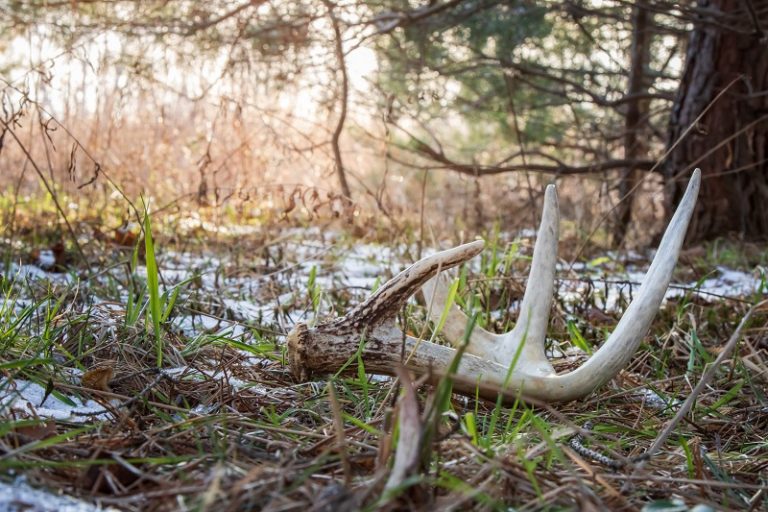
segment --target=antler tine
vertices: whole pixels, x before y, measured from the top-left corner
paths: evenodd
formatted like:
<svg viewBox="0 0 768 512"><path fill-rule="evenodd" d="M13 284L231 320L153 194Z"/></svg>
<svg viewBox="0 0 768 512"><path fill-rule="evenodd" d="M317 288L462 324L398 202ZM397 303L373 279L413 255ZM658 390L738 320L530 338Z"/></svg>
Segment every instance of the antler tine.
<svg viewBox="0 0 768 512"><path fill-rule="evenodd" d="M471 342L465 351L499 363L509 365L517 353L519 345L524 344L518 360L520 366L535 367L541 375L555 374L553 369L546 358L544 350L550 310L553 295L557 256L559 212L555 185L550 185L546 188L542 216L534 249L530 273L521 306L518 321L514 329L505 335L494 334L476 326L471 335ZM441 317L447 299L447 279L444 273L428 281L422 288L428 304L430 317L436 324ZM451 305L449 313L441 331L452 344L457 345L462 341L468 318L456 305Z"/></svg>
<svg viewBox="0 0 768 512"><path fill-rule="evenodd" d="M481 239L425 257L401 272L383 285L370 297L341 318L330 324L331 328L337 329L349 324L353 327L359 327L363 326L374 327L387 320L393 318L411 296L432 276L441 269L449 269L464 262L483 251L484 243Z"/></svg>
<svg viewBox="0 0 768 512"><path fill-rule="evenodd" d="M513 330L501 337L498 353L497 362L509 365L522 344L518 364L528 367L532 373L547 375L555 373L545 354L546 336L555 283L559 226L559 210L555 185L549 185L546 190L543 212L532 259L531 269L520 309L518 320Z"/></svg>
<svg viewBox="0 0 768 512"><path fill-rule="evenodd" d="M685 194L667 228L651 265L644 278L640 289L620 320L616 328L602 347L577 369L567 374L553 378L550 394L564 400L584 396L616 375L629 361L647 332L660 306L672 277L687 230L688 225L696 204L701 178L701 171L696 168L689 182Z"/></svg>

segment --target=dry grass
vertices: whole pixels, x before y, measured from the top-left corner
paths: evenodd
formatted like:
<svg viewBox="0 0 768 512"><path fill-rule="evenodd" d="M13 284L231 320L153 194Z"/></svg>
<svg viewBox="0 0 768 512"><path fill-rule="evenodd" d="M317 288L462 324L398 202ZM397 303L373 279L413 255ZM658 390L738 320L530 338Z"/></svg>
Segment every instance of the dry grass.
<svg viewBox="0 0 768 512"><path fill-rule="evenodd" d="M297 249L308 243L308 232L268 232L259 242L208 246L207 252L219 258L210 272L185 285L162 332L163 369L156 368L155 339L144 312L132 321L126 294L141 287L142 275L125 270L131 255L111 242L95 241L85 247L97 267L67 269L84 279L55 285L42 280L15 281L7 272L2 284L6 294L0 353L3 395L9 393L20 379L36 381L57 394L93 399L108 409L107 417L52 421L28 411L3 409L0 470L7 480L22 473L33 483L127 510L164 510L220 508L224 510L355 510L359 508L477 510L639 509L656 500L682 499L687 505L706 504L716 509L762 509L765 505L768 426L766 308L755 311L733 356L724 362L660 451L647 461L643 457L740 321L752 300L705 302L692 296L666 304L631 367L586 400L554 407L533 407L520 403L508 408L455 396L412 476L394 493L382 493L397 442L397 382L357 376L307 383L294 382L285 364L282 340L293 321L317 314L322 317L361 299L367 292L332 280L312 284L301 261L318 261L317 276L332 276L340 253L362 242L356 238L320 239L332 249L308 254ZM525 258L519 257L504 280L473 279L481 302L493 298L492 311L507 311L524 276ZM567 322L585 306L558 302L550 337L564 348L569 344ZM272 310L260 321L233 310L226 300L236 295ZM601 339L605 330L582 310L575 322L590 341ZM33 301L37 306L16 326L10 321L21 315L9 305L13 299ZM219 321L180 329L181 320L192 313ZM414 305L408 316L417 329L423 324L423 311ZM432 388L421 387L419 405L427 409ZM501 329L506 317L488 314L484 321ZM249 295L238 286L250 279L260 284ZM173 260L160 254L161 275ZM649 391L668 406L640 397ZM313 300L313 287L320 290L320 302ZM159 237L167 250L171 237Z"/></svg>

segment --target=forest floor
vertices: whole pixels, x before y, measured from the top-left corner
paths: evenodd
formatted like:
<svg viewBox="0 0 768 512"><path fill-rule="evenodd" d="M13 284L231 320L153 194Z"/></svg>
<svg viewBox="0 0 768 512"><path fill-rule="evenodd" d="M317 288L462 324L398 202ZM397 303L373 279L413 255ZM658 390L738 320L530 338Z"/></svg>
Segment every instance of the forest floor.
<svg viewBox="0 0 768 512"><path fill-rule="evenodd" d="M630 366L586 399L559 405L502 404L455 395L439 417L438 432L420 447L419 460L394 487L386 485L398 447L403 443L401 418L408 399L399 393L398 379L366 374L360 362L352 362L351 371L310 382L295 381L286 362L285 336L297 322L319 322L343 314L391 276L419 258L419 242L406 236L359 238L339 229L237 226L224 229L198 222L182 234L157 232L149 244L133 230L93 234L80 255L68 244L64 253L54 240L22 238L3 244L0 314L0 510L90 510L88 503L125 510L353 510L364 509L483 510L768 510L768 307L756 306L768 293L761 250L721 242L684 252L667 298ZM547 342L557 368L574 367L608 336L641 282L649 255L630 253L579 255L564 242ZM530 260L533 234L490 234L484 252L465 267L461 301L479 313L478 324L501 333L514 323ZM404 316L409 332L430 332L423 305L412 300ZM716 366L713 377L681 420L675 415L707 369ZM734 353L717 365L716 358L749 310L751 315ZM78 498L84 502L47 505L31 488ZM434 406L434 386L421 385L416 402L426 416ZM671 434L651 458L643 455L671 427Z"/></svg>

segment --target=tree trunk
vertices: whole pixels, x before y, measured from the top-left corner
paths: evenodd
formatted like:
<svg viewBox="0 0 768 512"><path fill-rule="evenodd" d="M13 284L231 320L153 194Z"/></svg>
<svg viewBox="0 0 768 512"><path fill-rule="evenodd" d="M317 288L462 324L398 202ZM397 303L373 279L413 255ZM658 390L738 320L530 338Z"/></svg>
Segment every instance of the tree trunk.
<svg viewBox="0 0 768 512"><path fill-rule="evenodd" d="M340 105L340 111L335 130L334 130L331 143L333 151L337 175L342 194L347 202L352 200L351 190L347 180L340 145L340 138L343 131L347 115L349 88L348 75L346 65L346 59L343 46L343 37L338 19L333 11L334 4L326 0L325 2L334 32L335 40L335 52L339 71L341 75L341 88L339 101Z"/></svg>
<svg viewBox="0 0 768 512"><path fill-rule="evenodd" d="M673 149L664 165L667 207L670 213L683 192L688 177L695 166L702 168L703 180L697 208L689 230L688 241L695 242L735 233L746 239L767 239L768 234L768 37L762 27L768 28L768 0L753 0L749 2L738 0L699 0L698 5L706 14L699 19L690 38L684 73L670 120L668 147L673 147L682 136L680 143ZM685 133L692 124L694 128Z"/></svg>
<svg viewBox="0 0 768 512"><path fill-rule="evenodd" d="M643 137L639 137L642 127L646 125L649 105L649 100L641 96L648 91L648 82L646 70L650 59L651 33L649 29L653 22L653 16L641 5L633 6L632 19L633 31L631 53L631 64L627 89L627 96L634 98L627 105L628 109L625 116L624 159L630 161L642 158L647 152ZM613 231L613 243L619 246L625 239L631 219L636 186L641 177L641 170L635 167L629 167L623 171L619 187L619 202L616 212L616 220Z"/></svg>

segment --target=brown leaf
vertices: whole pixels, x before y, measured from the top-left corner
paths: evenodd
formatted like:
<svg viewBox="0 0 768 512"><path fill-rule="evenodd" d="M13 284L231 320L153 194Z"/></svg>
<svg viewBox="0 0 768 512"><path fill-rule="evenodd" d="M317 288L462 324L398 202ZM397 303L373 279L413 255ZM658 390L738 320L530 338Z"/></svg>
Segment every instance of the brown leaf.
<svg viewBox="0 0 768 512"><path fill-rule="evenodd" d="M615 319L611 316L599 309L592 306L586 313L587 320L590 324L594 326L598 326L611 325L615 323Z"/></svg>
<svg viewBox="0 0 768 512"><path fill-rule="evenodd" d="M123 247L132 247L137 244L138 236L138 232L131 231L127 226L118 228L114 231L113 242L117 245Z"/></svg>
<svg viewBox="0 0 768 512"><path fill-rule="evenodd" d="M111 391L108 384L113 375L114 369L112 363L99 366L85 372L81 378L81 385L87 388L102 391Z"/></svg>
<svg viewBox="0 0 768 512"><path fill-rule="evenodd" d="M19 437L23 444L48 438L56 434L56 426L55 421L50 420L30 425L14 427L14 431Z"/></svg>

